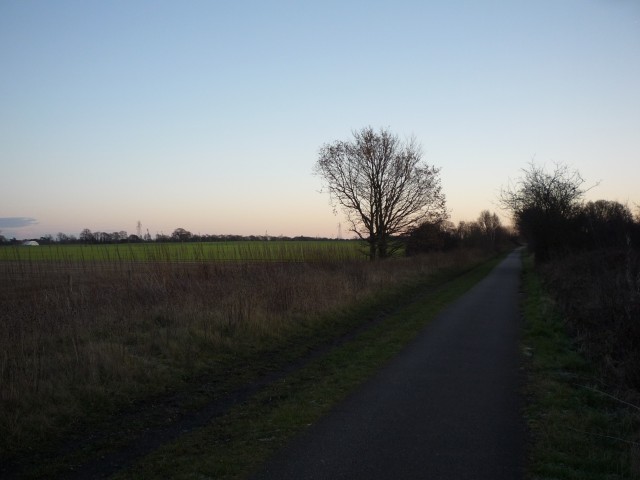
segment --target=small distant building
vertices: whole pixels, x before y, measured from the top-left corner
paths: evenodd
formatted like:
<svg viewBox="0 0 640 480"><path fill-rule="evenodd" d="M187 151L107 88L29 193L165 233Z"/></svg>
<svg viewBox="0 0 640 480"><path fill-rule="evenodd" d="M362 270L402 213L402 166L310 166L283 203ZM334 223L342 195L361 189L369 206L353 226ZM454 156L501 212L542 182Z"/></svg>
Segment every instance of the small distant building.
<svg viewBox="0 0 640 480"><path fill-rule="evenodd" d="M39 246L39 244L37 241L33 240L27 240L29 241L25 241L21 244L24 246Z"/></svg>

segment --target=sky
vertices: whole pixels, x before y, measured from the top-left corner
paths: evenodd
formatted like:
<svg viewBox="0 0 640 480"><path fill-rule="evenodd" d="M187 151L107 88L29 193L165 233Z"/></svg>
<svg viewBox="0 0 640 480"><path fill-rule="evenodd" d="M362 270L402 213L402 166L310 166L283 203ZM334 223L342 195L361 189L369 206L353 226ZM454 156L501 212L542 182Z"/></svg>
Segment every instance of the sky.
<svg viewBox="0 0 640 480"><path fill-rule="evenodd" d="M178 227L201 234L338 236L339 224L347 237L345 219L334 211L313 169L321 145L352 138L352 131L366 127L387 128L403 139L414 136L421 146L425 163L438 167L452 221L475 220L484 209L499 213L507 224L509 215L496 204L499 189L518 178L531 161L551 168L558 162L578 170L591 187L586 200L607 199L626 203L636 212L640 207L640 4L637 0L369 1L188 1L0 0L0 233L8 238L35 238L60 232L77 235L83 230L135 233L138 220L144 232L169 234Z"/></svg>

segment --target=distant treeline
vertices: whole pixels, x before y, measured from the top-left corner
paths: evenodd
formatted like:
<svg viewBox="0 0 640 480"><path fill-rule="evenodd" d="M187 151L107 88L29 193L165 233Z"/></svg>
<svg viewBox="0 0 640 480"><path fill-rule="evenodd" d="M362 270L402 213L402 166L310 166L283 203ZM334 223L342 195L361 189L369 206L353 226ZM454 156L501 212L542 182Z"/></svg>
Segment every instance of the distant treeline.
<svg viewBox="0 0 640 480"><path fill-rule="evenodd" d="M512 247L518 240L516 233L509 227L503 226L497 214L485 210L481 213L476 221L460 221L457 226L448 220L443 220L432 222L425 222L412 229L404 239L406 254L411 255L435 251L447 251L459 248L477 248L497 251Z"/></svg>
<svg viewBox="0 0 640 480"><path fill-rule="evenodd" d="M393 237L393 241L403 245L405 252L410 255L434 251L445 251L460 247L500 248L513 242L515 238L513 231L502 225L497 215L484 210L476 221L462 221L457 226L449 221L425 222L412 229L405 235ZM195 234L183 228L177 228L169 235L162 233L151 236L148 232L142 235L129 234L125 231L113 232L93 231L84 228L78 236L70 235L60 232L56 236L46 235L39 238L27 239L37 241L40 245L59 244L111 244L134 243L210 242L259 241L277 240L282 241L362 241L358 239L347 240L323 237L297 236L244 235L226 234ZM22 245L26 240L9 239L0 236L0 244L11 245Z"/></svg>
<svg viewBox="0 0 640 480"><path fill-rule="evenodd" d="M402 251L409 255L438 251L446 251L461 247L501 250L517 241L517 236L512 229L502 225L498 215L484 210L476 221L462 221L457 225L447 220L420 223L405 234L392 237L391 241L400 246ZM125 231L113 232L93 232L89 229L83 229L78 237L60 232L56 236L46 235L39 238L27 239L37 241L40 245L59 244L98 244L204 242L265 241L275 240L282 241L362 241L354 238L347 240L323 237L254 235L216 234L195 234L183 228L177 228L169 235L162 233L151 236L148 232L141 235L129 234ZM11 245L22 245L26 240L7 239L0 235L0 244Z"/></svg>
<svg viewBox="0 0 640 480"><path fill-rule="evenodd" d="M217 235L207 234L194 234L182 228L176 228L170 236L160 232L152 237L148 232L142 235L129 234L125 231L111 232L92 231L88 229L83 229L79 236L71 235L60 232L55 236L47 235L37 238L18 240L16 238L8 239L0 234L0 244L19 245L28 240L37 241L41 246L55 243L62 244L107 244L157 242L218 242L241 241L267 241L271 240L300 241L337 240L323 237L295 236L296 237L261 235L251 235L247 236L231 234L221 234Z"/></svg>

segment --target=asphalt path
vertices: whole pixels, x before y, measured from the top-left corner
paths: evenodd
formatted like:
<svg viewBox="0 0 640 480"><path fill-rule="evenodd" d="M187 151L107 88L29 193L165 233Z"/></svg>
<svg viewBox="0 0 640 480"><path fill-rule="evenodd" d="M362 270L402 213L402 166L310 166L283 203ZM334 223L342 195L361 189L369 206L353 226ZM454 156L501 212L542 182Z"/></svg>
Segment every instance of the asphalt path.
<svg viewBox="0 0 640 480"><path fill-rule="evenodd" d="M486 277L434 319L411 344L367 382L316 424L310 427L264 465L254 479L438 479L515 480L523 477L525 431L522 412L520 356L518 344L520 333L519 293L521 262L519 252L513 252Z"/></svg>

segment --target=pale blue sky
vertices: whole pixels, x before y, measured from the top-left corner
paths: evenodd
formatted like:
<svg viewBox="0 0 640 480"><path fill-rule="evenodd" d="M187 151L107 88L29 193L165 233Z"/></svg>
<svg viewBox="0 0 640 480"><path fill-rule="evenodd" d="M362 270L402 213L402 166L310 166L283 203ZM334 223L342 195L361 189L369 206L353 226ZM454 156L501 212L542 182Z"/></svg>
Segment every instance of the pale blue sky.
<svg viewBox="0 0 640 480"><path fill-rule="evenodd" d="M422 145L426 162L441 167L442 182L453 221L475 219L482 209L497 211L496 193L534 157L540 163L563 162L579 170L589 183L602 182L588 197L640 204L640 2L633 0L449 1L324 1L59 1L0 0L0 229L5 236L23 238L63 232L77 235L81 230L134 232L139 219L152 235L182 227L195 233L336 236L338 221L312 172L321 144L351 137L351 131L366 126L387 127L404 138L414 135ZM14 218L34 219L20 225Z"/></svg>

